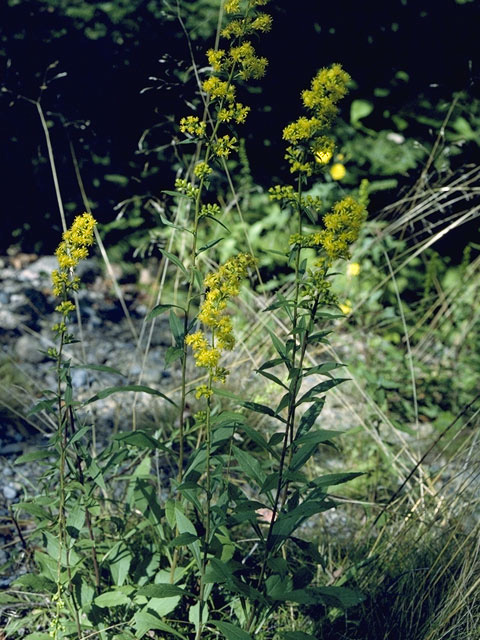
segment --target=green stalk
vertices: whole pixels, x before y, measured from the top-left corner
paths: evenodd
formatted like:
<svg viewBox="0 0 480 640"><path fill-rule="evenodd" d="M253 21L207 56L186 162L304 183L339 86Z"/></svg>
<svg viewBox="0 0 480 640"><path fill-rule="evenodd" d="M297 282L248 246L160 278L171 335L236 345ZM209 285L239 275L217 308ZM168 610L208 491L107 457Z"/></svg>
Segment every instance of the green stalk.
<svg viewBox="0 0 480 640"><path fill-rule="evenodd" d="M69 580L69 587L77 630L78 640L81 640L81 629L78 610L73 590L69 560L69 551L66 536L65 497L65 473L66 455L67 435L65 425L65 414L62 410L61 367L65 333L63 330L61 334L56 366L57 376L58 424L57 434L60 451L59 474L59 497L58 530L59 554L57 566L57 592L59 600L61 596L61 565L62 549L65 549L65 554L68 578ZM57 603L57 625L60 606ZM64 302L67 298L65 292L64 294Z"/></svg>
<svg viewBox="0 0 480 640"><path fill-rule="evenodd" d="M211 524L211 503L212 499L211 482L211 470L210 466L211 452L211 398L207 397L206 420L206 503L205 522L204 551L200 578L199 601L199 624L195 640L200 640L203 629L203 609L205 605L204 597L205 591L205 573L208 560L208 548L210 540ZM208 389L211 390L213 378L212 371L209 371Z"/></svg>

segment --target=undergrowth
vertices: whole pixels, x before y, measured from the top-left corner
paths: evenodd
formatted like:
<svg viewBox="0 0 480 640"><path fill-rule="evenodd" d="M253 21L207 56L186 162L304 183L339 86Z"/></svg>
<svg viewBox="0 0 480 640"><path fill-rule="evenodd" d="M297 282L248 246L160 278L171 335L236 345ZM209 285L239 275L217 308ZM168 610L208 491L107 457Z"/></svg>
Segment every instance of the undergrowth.
<svg viewBox="0 0 480 640"><path fill-rule="evenodd" d="M129 320L138 360L145 366L154 324L167 315L173 343L165 350L165 368L177 372L176 389L144 385L143 375L120 386L96 385L87 399L75 397L71 369L79 366L97 376L123 373L95 362L86 345L84 362L76 363L67 347L79 339L73 320L81 283L74 270L96 240L126 314L126 307L95 223L77 163L75 167L87 212L66 226L52 152L50 157L64 230L57 252L59 266L52 276L59 320L52 329L56 343L47 350L58 381L30 410L30 421L42 416L50 436L47 446L18 458L17 464L35 462L43 468L38 494L26 496L11 515L24 547L25 572L2 597L2 604L23 613L9 618L4 631L6 638L60 638L124 640L150 637L311 640L317 638L474 638L478 636L479 590L476 429L478 425L478 312L470 302L478 295L478 247L471 244L460 267L446 270L430 247L435 243L422 226L443 199L476 188L474 172L448 190L422 190L429 173L397 206L395 221L367 220L368 182L346 189L342 154L336 149L334 120L351 80L339 63L320 70L302 93L303 114L282 130L292 183L271 185L268 196L251 185L245 149L237 131L248 118L246 84L262 79L269 62L256 52L273 21L262 9L268 0L229 0L221 5L216 40L205 61L193 62L199 88L191 112L178 115L175 148L179 168L175 188L148 202L161 224L149 243L161 252L156 281L150 292L150 309L139 335ZM109 396L131 399L131 428L99 439L89 408ZM147 394L159 408L156 419L145 423L136 408L136 394ZM432 216L439 236L479 213L473 206L445 223ZM263 221L249 222L249 207L255 202L268 213ZM230 159L240 152L240 176L232 175ZM28 519L31 528L23 535L19 524ZM228 184L229 202L217 194Z"/></svg>

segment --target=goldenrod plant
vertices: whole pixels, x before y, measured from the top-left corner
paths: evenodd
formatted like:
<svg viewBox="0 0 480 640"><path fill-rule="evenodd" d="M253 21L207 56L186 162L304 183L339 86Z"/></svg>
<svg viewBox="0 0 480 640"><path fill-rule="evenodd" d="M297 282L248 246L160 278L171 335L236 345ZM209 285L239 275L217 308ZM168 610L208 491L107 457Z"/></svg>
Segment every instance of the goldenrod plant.
<svg viewBox="0 0 480 640"><path fill-rule="evenodd" d="M21 579L23 585L51 593L46 608L51 621L43 626L50 638L132 640L144 637L241 640L264 639L313 640L313 621L300 623L293 607L312 606L323 613L361 603L362 593L326 581L321 571L323 560L316 541L308 538L305 521L336 506L327 489L359 476L354 470L312 477L304 471L321 446L332 446L340 431L317 426L327 392L345 380L334 375L340 363L315 359L317 345L325 345L340 311L331 285L339 260L347 260L366 215L368 184L359 184L358 193L345 195L329 210L307 190L329 171L336 181L342 178L338 164L329 165L335 157L334 121L351 78L338 63L319 71L301 95L306 113L284 128L285 154L292 177L291 184L272 185L269 196L291 214L291 236L280 251L290 270L292 287L276 291L265 310L264 337L271 342L271 353L255 373L269 382L271 397L267 404L231 391L228 354L236 349L235 329L242 308L231 301L242 295L241 284L258 277L255 255L245 246L220 266L213 267L210 251L222 238L199 247L200 229L207 225L229 233L222 219L222 202L215 199L213 173L229 170L225 162L240 146L234 126L245 124L250 108L237 98L242 83L263 78L268 60L257 54L253 43L272 27L272 18L262 10L269 0L229 0L221 5L227 17L220 33L226 45L208 50L209 77L199 82L203 100L203 115L181 114L178 128L193 150L186 175L177 177L172 199L185 204L186 216L181 225L164 217L165 224L186 238L189 256L182 258L165 248L164 256L184 284L184 295L173 303L163 299L148 315L149 321L168 310L173 342L166 355L166 367L180 360L180 390L176 394L134 383L103 389L83 403L74 399L68 360L63 347L73 341L66 320L75 307L69 296L80 284L74 270L92 243L95 220L88 212L76 218L57 249L59 268L52 275L61 321L54 327L60 346L49 351L57 366L57 393L42 400L36 409L55 413L59 429L53 442L59 452L48 474L59 481L56 500L43 496L18 505L38 520L34 571ZM131 391L161 397L170 409L171 431L162 436L137 424L130 432L116 434L102 451L91 447L88 420L77 430L77 410L110 394ZM152 456L163 456L175 469L165 488L151 472ZM255 414L269 421L266 433L254 427ZM280 317L284 331L279 333L270 320ZM90 363L97 371L110 370Z"/></svg>

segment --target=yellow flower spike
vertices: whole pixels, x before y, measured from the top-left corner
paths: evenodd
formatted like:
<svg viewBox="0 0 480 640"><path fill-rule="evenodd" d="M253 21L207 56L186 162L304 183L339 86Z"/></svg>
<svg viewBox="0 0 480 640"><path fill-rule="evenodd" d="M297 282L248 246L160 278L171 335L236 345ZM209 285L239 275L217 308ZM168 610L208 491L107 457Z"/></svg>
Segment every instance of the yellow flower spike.
<svg viewBox="0 0 480 640"><path fill-rule="evenodd" d="M359 275L360 271L360 264L355 262L353 263L348 264L347 269L347 276L350 277L354 277Z"/></svg>
<svg viewBox="0 0 480 640"><path fill-rule="evenodd" d="M216 379L223 381L228 373L225 369L217 367L222 350L232 350L235 344L232 322L226 311L228 299L238 294L241 280L246 277L249 268L255 264L255 260L250 254L241 254L230 259L215 272L207 275L204 281L206 292L205 298L198 315L198 320L212 331L212 344L208 342L206 335L201 330L189 335L185 339L186 344L192 347L195 360L197 366L208 368Z"/></svg>
<svg viewBox="0 0 480 640"><path fill-rule="evenodd" d="M61 296L73 290L74 291L78 289L79 279L73 272L79 261L88 257L88 251L87 247L94 243L94 230L96 222L92 215L88 213L77 216L69 229L63 233L62 240L55 252L59 264L59 268L53 271L51 276L53 293L57 296ZM70 312L65 309L58 309L61 313ZM61 302L66 305L71 303Z"/></svg>
<svg viewBox="0 0 480 640"><path fill-rule="evenodd" d="M340 163L335 163L331 168L330 170L330 174L333 179L337 181L341 180L345 177L346 173L346 169L344 165Z"/></svg>

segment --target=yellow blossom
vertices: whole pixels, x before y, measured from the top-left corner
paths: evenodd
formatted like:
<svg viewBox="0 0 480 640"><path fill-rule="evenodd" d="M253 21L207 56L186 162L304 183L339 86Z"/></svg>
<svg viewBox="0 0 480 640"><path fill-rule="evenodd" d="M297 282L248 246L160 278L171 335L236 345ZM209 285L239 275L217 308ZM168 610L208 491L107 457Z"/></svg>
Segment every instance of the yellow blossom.
<svg viewBox="0 0 480 640"><path fill-rule="evenodd" d="M350 277L354 277L359 275L360 271L360 264L355 262L353 263L349 263L347 267L347 275Z"/></svg>
<svg viewBox="0 0 480 640"><path fill-rule="evenodd" d="M314 153L314 156L317 163L322 164L326 164L331 160L333 153L329 150L319 150Z"/></svg>
<svg viewBox="0 0 480 640"><path fill-rule="evenodd" d="M352 312L353 308L351 302L348 300L346 300L345 303L339 303L338 305L341 311L346 315L348 315Z"/></svg>
<svg viewBox="0 0 480 640"><path fill-rule="evenodd" d="M230 259L215 272L206 276L204 283L207 290L198 317L199 321L211 331L211 341L208 340L206 334L200 330L188 335L185 339L186 344L192 347L195 360L197 366L209 369L214 379L224 381L228 371L218 366L221 350L232 350L235 344L232 322L226 311L228 299L239 294L240 280L246 277L248 270L255 262L253 257L248 254L241 254Z"/></svg>
<svg viewBox="0 0 480 640"><path fill-rule="evenodd" d="M346 169L344 165L340 163L335 163L331 168L330 170L330 174L333 179L337 181L341 180L345 177L346 173Z"/></svg>
<svg viewBox="0 0 480 640"><path fill-rule="evenodd" d="M198 137L202 137L205 133L206 127L206 123L200 121L199 117L190 115L186 117L182 117L180 121L180 131L183 133L187 133Z"/></svg>

